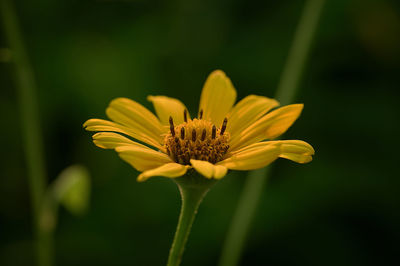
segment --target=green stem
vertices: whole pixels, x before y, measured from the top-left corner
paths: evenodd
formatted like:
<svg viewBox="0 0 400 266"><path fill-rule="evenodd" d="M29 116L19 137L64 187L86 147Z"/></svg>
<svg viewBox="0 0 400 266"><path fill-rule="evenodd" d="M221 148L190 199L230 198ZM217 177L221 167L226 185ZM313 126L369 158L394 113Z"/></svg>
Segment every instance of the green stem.
<svg viewBox="0 0 400 266"><path fill-rule="evenodd" d="M43 266L47 266L51 265L51 253L50 249L51 241L51 234L43 231L40 227L40 219L42 208L42 201L45 188L45 172L42 140L40 132L38 115L37 110L38 110L35 93L36 89L33 72L28 60L20 33L16 14L12 2L8 0L0 0L1 4L1 15L5 34L12 52L12 59L14 63L15 71L15 77L21 120L22 134L28 171L29 182L31 201L33 212L33 223L37 241L36 247L38 258L38 265Z"/></svg>
<svg viewBox="0 0 400 266"><path fill-rule="evenodd" d="M196 175L188 175L175 179L179 189L182 201L181 210L177 227L172 245L170 251L167 266L176 266L180 265L186 242L190 233L191 227L194 221L198 208L204 197L209 190L216 181L206 179L195 174Z"/></svg>
<svg viewBox="0 0 400 266"><path fill-rule="evenodd" d="M283 71L275 98L279 100L282 105L291 103L294 99L305 64L318 23L325 0L308 0L305 5L294 38L288 57L286 64ZM247 179L230 227L224 245L219 263L219 266L233 266L238 265L244 246L247 234L250 230L251 223L256 212L257 206L270 171L269 167L250 172Z"/></svg>
<svg viewBox="0 0 400 266"><path fill-rule="evenodd" d="M258 203L266 181L264 177L270 168L265 168L253 171L248 174L245 187L244 187L236 210L231 223L225 243L223 247L222 254L219 265L229 266L230 265L237 265L239 260L245 243L246 235L249 233L251 224L257 208Z"/></svg>
<svg viewBox="0 0 400 266"><path fill-rule="evenodd" d="M298 87L308 56L315 33L325 0L308 0L305 5L296 31L292 45L289 51L288 57L281 76L277 91L276 92L275 98L279 100L282 105L290 104L295 98Z"/></svg>

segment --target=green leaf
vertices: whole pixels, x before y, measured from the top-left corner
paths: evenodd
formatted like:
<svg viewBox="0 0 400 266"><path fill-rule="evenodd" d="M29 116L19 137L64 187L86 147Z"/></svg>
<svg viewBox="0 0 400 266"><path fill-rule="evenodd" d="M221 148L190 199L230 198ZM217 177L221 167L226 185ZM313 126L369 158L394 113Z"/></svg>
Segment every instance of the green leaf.
<svg viewBox="0 0 400 266"><path fill-rule="evenodd" d="M87 210L89 202L90 190L91 183L88 170L84 167L80 165L73 165L63 170L57 178L54 183L53 191L53 197L62 205L69 211L73 214L77 215L81 215Z"/></svg>

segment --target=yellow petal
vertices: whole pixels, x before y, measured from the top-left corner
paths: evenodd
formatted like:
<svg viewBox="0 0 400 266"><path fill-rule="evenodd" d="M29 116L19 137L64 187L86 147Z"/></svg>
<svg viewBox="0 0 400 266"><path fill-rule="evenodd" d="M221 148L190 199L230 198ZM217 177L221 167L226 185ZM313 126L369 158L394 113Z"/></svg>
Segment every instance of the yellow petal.
<svg viewBox="0 0 400 266"><path fill-rule="evenodd" d="M256 147L258 148L249 147L245 148L222 161L217 163L217 165L225 166L229 169L236 170L252 170L264 167L271 163L278 158L279 154L279 147L272 145L265 145L267 146Z"/></svg>
<svg viewBox="0 0 400 266"><path fill-rule="evenodd" d="M277 109L269 113L261 118L242 132L233 136L230 141L230 150L234 151L254 143L267 139L273 139L279 136L285 132L296 120L299 116L303 108L303 104L292 104Z"/></svg>
<svg viewBox="0 0 400 266"><path fill-rule="evenodd" d="M156 168L167 163L171 163L173 161L166 154L156 151L146 147L145 148L141 147L129 146L120 146L115 149L118 153L121 158L128 163L137 170L142 172L148 170Z"/></svg>
<svg viewBox="0 0 400 266"><path fill-rule="evenodd" d="M220 127L224 119L232 107L235 102L236 98L236 91L231 82L224 72L220 70L216 70L210 74L206 81L201 94L200 104L199 111L203 109L203 118L209 120L213 123L218 127Z"/></svg>
<svg viewBox="0 0 400 266"><path fill-rule="evenodd" d="M147 109L140 104L132 100L125 98L118 98L111 101L106 111L107 116L112 120L122 125L130 128L134 130L139 131L153 138L161 143L162 139L161 135L163 134L165 130L158 120L156 116Z"/></svg>
<svg viewBox="0 0 400 266"><path fill-rule="evenodd" d="M219 165L215 165L207 161L197 160L191 159L190 161L194 169L199 173L207 178L212 179L210 178L220 179L226 175L228 169L224 166Z"/></svg>
<svg viewBox="0 0 400 266"><path fill-rule="evenodd" d="M116 132L121 133L129 136L143 142L148 144L161 150L163 150L163 148L159 141L135 128L131 128L109 121L101 119L90 119L85 122L83 126L86 130L91 131L95 131Z"/></svg>
<svg viewBox="0 0 400 266"><path fill-rule="evenodd" d="M283 140L281 141L268 141L256 143L243 148L228 155L228 158L218 163L225 166L230 169L239 170L251 170L264 167L279 157L288 159L300 163L306 163L312 160L312 155L314 155L314 150L312 146L304 141L296 140Z"/></svg>
<svg viewBox="0 0 400 266"><path fill-rule="evenodd" d="M123 146L128 146L132 145L133 146L145 148L146 146L143 145L133 141L117 133L109 132L99 132L101 133L97 133L92 136L94 144L99 147L105 149L115 149L116 147Z"/></svg>
<svg viewBox="0 0 400 266"><path fill-rule="evenodd" d="M306 163L311 161L313 156L315 152L312 146L306 142L299 140L280 140L278 141L268 141L256 143L253 144L231 153L234 154L252 151L264 148L262 147L273 146L279 148L279 157L284 158L300 163Z"/></svg>
<svg viewBox="0 0 400 266"><path fill-rule="evenodd" d="M241 132L255 122L266 113L273 108L278 106L279 104L276 100L269 98L261 96L253 95L249 95L236 104L228 115L228 121L227 130L231 135L233 137Z"/></svg>
<svg viewBox="0 0 400 266"><path fill-rule="evenodd" d="M306 142L298 140L285 140L281 141L272 141L272 144L277 145L279 145L280 149L280 153L279 157L291 160L298 163L307 163L311 161L312 160L312 156L315 152L312 146Z"/></svg>
<svg viewBox="0 0 400 266"><path fill-rule="evenodd" d="M172 178L178 177L184 175L190 166L183 165L175 163L168 163L154 169L148 170L140 174L137 179L140 182L145 181L149 178L155 176L160 176Z"/></svg>
<svg viewBox="0 0 400 266"><path fill-rule="evenodd" d="M183 103L177 99L164 96L148 96L147 99L153 103L156 112L162 124L169 125L169 117L172 117L175 124L176 125L180 124L184 122L184 110L187 109ZM188 120L190 117L188 112L188 114Z"/></svg>

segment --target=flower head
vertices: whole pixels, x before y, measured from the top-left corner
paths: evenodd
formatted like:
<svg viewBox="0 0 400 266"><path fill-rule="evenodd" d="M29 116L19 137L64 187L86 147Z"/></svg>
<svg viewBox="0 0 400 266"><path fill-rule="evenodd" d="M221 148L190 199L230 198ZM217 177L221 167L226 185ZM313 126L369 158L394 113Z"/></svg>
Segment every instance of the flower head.
<svg viewBox="0 0 400 266"><path fill-rule="evenodd" d="M153 103L157 116L138 103L126 98L113 99L106 110L106 114L112 121L97 119L91 119L85 122L84 128L89 131L99 131L93 135L93 142L99 147L106 149L115 149L121 158L142 173L138 176L138 181L143 181L153 176L161 176L173 178L184 175L188 170L193 168L204 177L219 179L225 176L228 170L251 170L264 167L278 158L285 158L300 163L306 163L312 160L314 149L308 143L298 140L273 140L285 132L299 116L303 108L303 104L293 104L275 109L279 104L276 100L261 96L249 95L234 105L236 98L236 91L228 77L220 69L209 74L201 94L199 111L197 117L192 119L187 109L182 102L176 99L164 96L148 96L148 100Z"/></svg>

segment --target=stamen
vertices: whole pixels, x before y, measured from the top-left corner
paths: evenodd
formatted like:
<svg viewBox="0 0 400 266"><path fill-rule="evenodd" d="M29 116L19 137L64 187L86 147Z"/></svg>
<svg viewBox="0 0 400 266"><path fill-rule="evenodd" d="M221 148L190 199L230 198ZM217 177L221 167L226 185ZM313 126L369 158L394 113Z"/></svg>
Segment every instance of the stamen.
<svg viewBox="0 0 400 266"><path fill-rule="evenodd" d="M201 109L199 113L199 119L202 119L203 115L203 109Z"/></svg>
<svg viewBox="0 0 400 266"><path fill-rule="evenodd" d="M223 135L226 129L227 123L227 118L225 118L223 122L223 124L221 128L220 135Z"/></svg>
<svg viewBox="0 0 400 266"><path fill-rule="evenodd" d="M190 160L190 155L187 151L187 154L186 152L184 156L185 158L186 164L189 164Z"/></svg>
<svg viewBox="0 0 400 266"><path fill-rule="evenodd" d="M206 129L203 129L202 133L201 140L204 141L206 136Z"/></svg>
<svg viewBox="0 0 400 266"><path fill-rule="evenodd" d="M173 161L178 162L177 157L175 153L172 153L171 158L172 156Z"/></svg>
<svg viewBox="0 0 400 266"><path fill-rule="evenodd" d="M184 121L187 122L187 111L185 108L184 113Z"/></svg>
<svg viewBox="0 0 400 266"><path fill-rule="evenodd" d="M164 140L165 153L175 162L184 165L190 165L190 160L195 159L209 162L215 164L223 159L229 148L228 142L230 136L227 127L227 120L226 118L219 129L210 121L198 118L191 120L188 111L183 110L184 119L186 114L187 122L183 122L179 125L175 125L172 116L169 118L170 130L172 131L167 133Z"/></svg>
<svg viewBox="0 0 400 266"><path fill-rule="evenodd" d="M185 136L185 129L183 126L181 129L181 139L184 140Z"/></svg>
<svg viewBox="0 0 400 266"><path fill-rule="evenodd" d="M175 135L175 133L173 119L170 115L169 119L170 127L171 134L174 138Z"/></svg>
<svg viewBox="0 0 400 266"><path fill-rule="evenodd" d="M213 125L212 130L212 139L215 139L216 135L216 129L215 125Z"/></svg>
<svg viewBox="0 0 400 266"><path fill-rule="evenodd" d="M228 150L230 146L228 145L226 145L224 150L225 154Z"/></svg>
<svg viewBox="0 0 400 266"><path fill-rule="evenodd" d="M196 141L196 131L197 130L193 129L192 134L192 140L193 142Z"/></svg>

